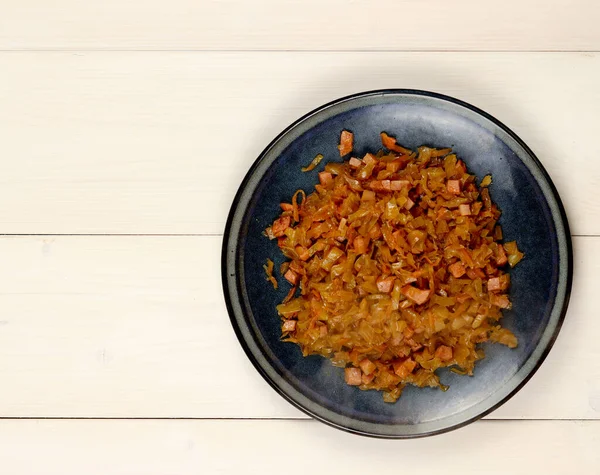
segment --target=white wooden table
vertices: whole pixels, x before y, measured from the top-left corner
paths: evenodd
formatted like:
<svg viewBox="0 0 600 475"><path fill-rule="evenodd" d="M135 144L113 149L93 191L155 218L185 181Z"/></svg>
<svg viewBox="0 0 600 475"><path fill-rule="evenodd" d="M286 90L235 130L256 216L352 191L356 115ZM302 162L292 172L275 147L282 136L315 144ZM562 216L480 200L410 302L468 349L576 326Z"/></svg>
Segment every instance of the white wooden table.
<svg viewBox="0 0 600 475"><path fill-rule="evenodd" d="M473 0L162 0L53 0L0 0L0 417L0 473L13 475L279 473L377 473L418 468L424 473L467 474L600 473L600 321L597 315L600 273L600 3L595 0L511 0L488 2ZM316 106L349 93L385 87L419 88L450 94L481 107L512 127L536 152L558 187L570 218L575 254L574 289L565 325L547 361L522 391L486 419L443 436L411 441L382 441L351 436L308 419L273 392L248 362L233 333L222 298L219 255L225 218L237 186L259 152L284 126Z"/></svg>

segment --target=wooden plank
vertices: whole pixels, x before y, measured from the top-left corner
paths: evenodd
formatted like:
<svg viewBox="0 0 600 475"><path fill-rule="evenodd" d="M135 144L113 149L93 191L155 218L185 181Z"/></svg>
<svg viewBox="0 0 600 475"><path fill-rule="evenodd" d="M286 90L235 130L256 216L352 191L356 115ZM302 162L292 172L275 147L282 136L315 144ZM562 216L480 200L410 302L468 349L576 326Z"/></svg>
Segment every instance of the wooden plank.
<svg viewBox="0 0 600 475"><path fill-rule="evenodd" d="M18 2L7 2L0 18L0 49L177 49L367 50L599 50L600 36L596 22L600 14L600 6L593 0L531 0L527 1L509 0L484 4L475 0L422 0L417 2L409 0L383 1L310 0L281 2L276 0L256 0L249 2L242 0L214 1L174 0L170 2L105 0L91 5L73 0L58 0L50 3L37 0L22 0Z"/></svg>
<svg viewBox="0 0 600 475"><path fill-rule="evenodd" d="M139 417L252 418L306 417L278 396L260 377L244 354L232 330L223 300L220 279L220 237L84 237L63 236L59 237L4 237L0 239L0 357L0 417ZM572 301L566 322L555 346L538 373L513 399L491 415L495 418L577 418L600 419L600 347L595 343L600 327L595 300L600 264L600 238L576 238L574 242L577 259Z"/></svg>
<svg viewBox="0 0 600 475"><path fill-rule="evenodd" d="M186 234L221 233L229 207L244 174L264 147L289 123L316 106L352 92L387 87L409 87L440 91L473 103L507 123L531 146L551 174L565 202L574 234L600 234L600 161L591 158L600 153L597 137L597 112L600 108L600 54L446 53L136 53L98 52L94 53L0 53L0 154L2 166L0 177L0 228L1 233L46 234L95 233Z"/></svg>
<svg viewBox="0 0 600 475"><path fill-rule="evenodd" d="M401 441L369 439L335 430L315 421L206 421L166 420L157 421L57 420L29 421L2 420L0 424L0 455L4 469L12 475L39 473L50 475L106 475L138 475L197 474L200 467L203 473L235 474L242 473L270 473L303 474L311 472L352 474L385 473L395 466L416 467L423 473L442 473L450 475L502 474L527 475L533 473L555 474L576 473L594 473L600 462L600 421L482 421L453 432L430 438Z"/></svg>

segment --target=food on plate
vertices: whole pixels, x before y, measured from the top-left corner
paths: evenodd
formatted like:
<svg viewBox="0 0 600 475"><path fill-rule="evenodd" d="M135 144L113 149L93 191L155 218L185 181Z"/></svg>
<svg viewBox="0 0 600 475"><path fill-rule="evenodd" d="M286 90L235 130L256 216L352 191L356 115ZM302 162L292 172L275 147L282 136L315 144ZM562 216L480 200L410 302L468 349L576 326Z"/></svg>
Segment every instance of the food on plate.
<svg viewBox="0 0 600 475"><path fill-rule="evenodd" d="M353 134L346 130L342 130L340 137L340 142L338 146L339 153L342 157L348 154L352 151L353 147Z"/></svg>
<svg viewBox="0 0 600 475"><path fill-rule="evenodd" d="M265 271L267 280L272 283L273 286L276 291L278 288L278 283L276 279L273 275L274 264L272 260L268 258L266 263L263 267Z"/></svg>
<svg viewBox="0 0 600 475"><path fill-rule="evenodd" d="M342 163L328 163L320 173L313 193L297 190L290 202L281 203L282 213L265 232L268 237L275 240L287 260L278 270L291 289L277 310L281 318L282 339L300 346L304 356L316 354L329 358L335 366L343 368L346 383L364 390L381 390L386 403L396 401L407 384L445 388L435 371L447 366L456 373L472 375L476 361L485 356L478 343L492 341L514 348L518 340L511 331L501 326L502 310L512 308L508 293L510 279L505 266L514 267L523 257L515 242L502 243L502 231L497 222L501 214L489 195L490 176L484 177L480 184L450 148L439 149L423 146L413 151L399 145L394 137L382 132L381 139L385 149L359 157L352 156ZM338 148L342 157L352 153L354 137L351 132L342 131ZM273 264L265 265L268 278L273 284Z"/></svg>
<svg viewBox="0 0 600 475"><path fill-rule="evenodd" d="M303 172L308 172L313 170L321 161L324 157L322 154L317 154L310 164L306 167L304 167L300 170Z"/></svg>

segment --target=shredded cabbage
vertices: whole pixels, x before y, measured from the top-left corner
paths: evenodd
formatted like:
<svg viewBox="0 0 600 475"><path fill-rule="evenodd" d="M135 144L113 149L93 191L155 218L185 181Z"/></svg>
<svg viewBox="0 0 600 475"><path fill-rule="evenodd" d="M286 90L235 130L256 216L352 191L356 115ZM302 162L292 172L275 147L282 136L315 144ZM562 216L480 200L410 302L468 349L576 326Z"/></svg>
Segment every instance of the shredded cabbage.
<svg viewBox="0 0 600 475"><path fill-rule="evenodd" d="M282 269L285 279L293 286L286 299L277 309L282 320L282 334L285 341L298 344L304 355L318 354L331 359L333 365L345 368L346 382L365 390L381 390L386 402L396 402L406 384L445 389L435 372L438 368L452 366L455 373L472 375L476 361L485 356L477 343L492 341L514 348L518 344L515 335L499 324L503 310L512 307L507 293L510 283L505 265L515 266L523 257L515 242L501 243L500 212L489 196L490 176L486 176L478 187L475 175L468 174L465 165L450 149L420 148L415 152L398 145L394 137L381 133L384 150L340 163L327 163L312 194L297 191L290 203L281 203L282 213L266 231L268 237L277 240L280 249L290 261Z"/></svg>

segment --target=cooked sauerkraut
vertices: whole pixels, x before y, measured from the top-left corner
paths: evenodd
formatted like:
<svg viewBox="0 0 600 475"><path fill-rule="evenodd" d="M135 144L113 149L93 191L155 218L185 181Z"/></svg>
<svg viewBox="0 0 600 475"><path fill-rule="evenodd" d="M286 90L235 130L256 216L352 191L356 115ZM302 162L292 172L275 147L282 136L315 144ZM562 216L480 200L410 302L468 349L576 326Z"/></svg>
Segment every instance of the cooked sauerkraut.
<svg viewBox="0 0 600 475"><path fill-rule="evenodd" d="M345 368L345 381L364 390L381 390L386 402L396 402L406 384L444 388L435 372L438 368L447 367L460 374L473 374L474 363L485 356L478 343L492 340L514 349L518 342L513 333L500 325L503 310L511 307L508 291L511 282L505 266L515 266L523 257L515 242L502 243L502 231L497 222L501 212L490 198L491 176L485 176L479 185L461 160L449 149L421 147L414 152L397 144L394 138L382 132L382 142L386 150L326 166L313 193L296 192L289 203L281 203L282 213L266 231L268 238L277 239L280 250L288 259L279 270L292 287L283 303L277 306L284 340L299 345L304 355L318 354L331 359L333 365ZM339 148L341 156L351 152L353 135L344 130ZM272 264L266 270L271 277Z"/></svg>

